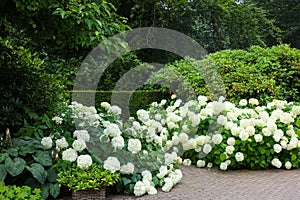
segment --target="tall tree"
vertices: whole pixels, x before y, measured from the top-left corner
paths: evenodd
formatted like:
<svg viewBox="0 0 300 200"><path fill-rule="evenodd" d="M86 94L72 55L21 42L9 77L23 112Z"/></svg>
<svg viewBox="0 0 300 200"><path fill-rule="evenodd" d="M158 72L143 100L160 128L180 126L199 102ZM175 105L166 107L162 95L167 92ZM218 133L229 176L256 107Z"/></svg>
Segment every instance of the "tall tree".
<svg viewBox="0 0 300 200"><path fill-rule="evenodd" d="M283 34L283 42L290 44L293 47L300 48L300 20L299 22L300 16L300 0L273 0L269 1L263 0L249 0L249 1L257 4L267 11L268 13L268 18L273 19L275 19L275 24L283 31L282 36Z"/></svg>
<svg viewBox="0 0 300 200"><path fill-rule="evenodd" d="M247 48L252 45L269 46L280 42L280 30L274 25L274 21L267 18L266 12L262 9L249 2L239 3L234 0L164 0L157 1L149 0L144 1L132 0L128 1L112 0L118 9L119 14L123 15L129 18L129 23L132 27L151 26L156 26L174 29L190 36L196 40L206 48L209 52L213 52L224 49L233 48Z"/></svg>

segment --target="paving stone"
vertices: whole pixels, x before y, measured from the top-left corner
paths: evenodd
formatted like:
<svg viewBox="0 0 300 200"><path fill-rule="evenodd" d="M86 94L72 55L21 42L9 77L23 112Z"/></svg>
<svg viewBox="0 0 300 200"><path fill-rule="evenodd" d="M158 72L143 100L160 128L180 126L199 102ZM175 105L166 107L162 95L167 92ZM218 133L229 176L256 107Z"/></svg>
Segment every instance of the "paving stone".
<svg viewBox="0 0 300 200"><path fill-rule="evenodd" d="M107 199L112 200L159 200L163 199L170 200L179 200L183 199L194 200L282 200L293 200L300 199L300 169L288 170L281 169L259 170L234 170L222 171L216 168L210 169L202 168L198 168L194 166L180 166L183 173L183 180L168 193L166 193L160 190L157 195L145 195L141 197L136 197L125 195L116 195L108 196Z"/></svg>

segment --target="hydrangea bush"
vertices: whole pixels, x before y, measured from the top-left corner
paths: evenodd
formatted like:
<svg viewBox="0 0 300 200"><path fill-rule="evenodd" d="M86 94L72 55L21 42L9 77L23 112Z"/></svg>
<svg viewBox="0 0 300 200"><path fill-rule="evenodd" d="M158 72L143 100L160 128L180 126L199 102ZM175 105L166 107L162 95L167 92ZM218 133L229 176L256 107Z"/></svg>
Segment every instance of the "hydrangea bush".
<svg viewBox="0 0 300 200"><path fill-rule="evenodd" d="M76 162L79 167L89 167L94 162L102 163L105 169L121 173L116 189L120 192L133 193L137 196L157 193L157 187L161 186L163 191L168 192L181 180L182 174L177 164L189 165L194 164L200 167L206 167L219 166L220 170L247 168L256 169L263 169L272 167L289 169L299 167L299 149L300 107L299 103L280 101L273 101L264 106L260 106L257 99L242 99L238 105L228 102L222 97L217 101L208 102L206 97L200 95L197 100L183 102L179 99L172 101L168 106L166 100L152 103L148 110L137 110L137 119L131 117L125 123L120 117L121 109L106 102L101 103L101 107L98 112L94 107L90 107L74 102L69 106L72 122L76 129L72 134L58 133L42 139L42 143L45 148L53 148L57 159L66 160L72 162ZM58 116L52 119L62 124L68 114L60 119Z"/></svg>

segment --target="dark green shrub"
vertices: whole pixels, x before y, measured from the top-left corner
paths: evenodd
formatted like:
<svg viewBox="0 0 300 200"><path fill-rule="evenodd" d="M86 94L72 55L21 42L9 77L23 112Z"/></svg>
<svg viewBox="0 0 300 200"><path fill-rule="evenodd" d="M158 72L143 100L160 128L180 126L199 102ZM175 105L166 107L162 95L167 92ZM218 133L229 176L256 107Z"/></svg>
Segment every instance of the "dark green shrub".
<svg viewBox="0 0 300 200"><path fill-rule="evenodd" d="M54 105L62 99L62 94L63 88L56 79L54 75L44 73L42 69L43 62L36 53L32 53L30 50L23 47L15 45L9 40L0 37L0 51L2 52L0 58L1 81L0 86L0 110L1 114L0 121L0 131L3 132L6 128L10 128L11 132L14 133L25 123L32 123L37 117L54 108Z"/></svg>
<svg viewBox="0 0 300 200"><path fill-rule="evenodd" d="M199 95L204 95L211 97L216 94L222 94L222 86L216 85L222 82L226 92L226 98L231 101L236 102L243 98L247 99L252 98L256 98L262 102L270 101L273 99L278 99L290 101L299 101L299 95L300 83L299 79L300 73L300 50L290 48L287 44L264 49L258 46L253 46L247 50L224 50L209 55L206 59L199 61L188 59L177 61L169 64L163 69L152 77L152 81L160 80L167 82L180 82L177 92L181 96L194 94ZM222 80L219 82L216 75L218 72L221 76ZM208 89L208 84L211 88L210 93ZM206 77L205 82L203 77Z"/></svg>

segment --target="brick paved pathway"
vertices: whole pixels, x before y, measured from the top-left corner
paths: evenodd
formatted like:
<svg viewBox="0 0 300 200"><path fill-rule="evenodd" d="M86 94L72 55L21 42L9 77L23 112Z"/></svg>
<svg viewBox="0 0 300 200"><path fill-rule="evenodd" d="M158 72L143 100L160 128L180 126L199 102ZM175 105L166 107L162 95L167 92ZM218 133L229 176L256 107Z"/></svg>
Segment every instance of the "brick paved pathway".
<svg viewBox="0 0 300 200"><path fill-rule="evenodd" d="M126 195L111 195L106 198L109 200L300 200L300 169L288 170L281 169L263 170L257 170L253 171L249 170L233 170L223 171L216 169L198 168L194 166L187 167L185 166L180 166L183 174L183 178L181 182L172 189L171 192L167 193L159 191L157 195L146 195L141 197L137 197ZM66 197L60 200L71 200L71 197Z"/></svg>
<svg viewBox="0 0 300 200"><path fill-rule="evenodd" d="M140 197L127 196L123 195L108 196L107 199L112 200L161 200L205 200L296 200L300 199L300 169L292 170L275 169L269 170L257 170L253 171L249 170L233 170L223 171L216 169L212 169L198 168L194 166L187 167L185 166L180 166L183 173L183 180L177 185L169 193L165 193L160 190L157 195L147 195Z"/></svg>

